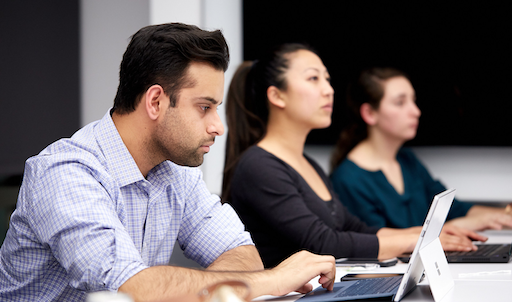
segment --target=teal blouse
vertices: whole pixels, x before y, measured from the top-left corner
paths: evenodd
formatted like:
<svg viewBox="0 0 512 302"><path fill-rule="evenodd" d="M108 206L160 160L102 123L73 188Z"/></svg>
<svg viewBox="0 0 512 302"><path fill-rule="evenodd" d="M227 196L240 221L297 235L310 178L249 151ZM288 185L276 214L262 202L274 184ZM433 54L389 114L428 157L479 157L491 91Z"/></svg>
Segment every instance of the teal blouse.
<svg viewBox="0 0 512 302"><path fill-rule="evenodd" d="M349 159L345 159L332 174L331 178L335 191L349 211L371 226L384 227L403 228L422 225L431 203L434 195L447 189L438 181L434 179L409 148L402 148L397 155L397 159L401 167L404 180L404 193L400 195L388 181L382 171L368 171L361 168ZM448 216L448 220L466 215L472 204L455 200Z"/></svg>

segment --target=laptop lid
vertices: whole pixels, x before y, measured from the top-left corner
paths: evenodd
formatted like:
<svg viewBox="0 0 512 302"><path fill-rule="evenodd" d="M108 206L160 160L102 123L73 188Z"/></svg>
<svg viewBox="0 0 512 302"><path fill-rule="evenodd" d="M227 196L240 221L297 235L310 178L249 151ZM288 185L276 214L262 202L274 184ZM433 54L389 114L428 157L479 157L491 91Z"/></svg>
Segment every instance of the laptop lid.
<svg viewBox="0 0 512 302"><path fill-rule="evenodd" d="M432 203L423 225L421 233L410 260L405 274L394 299L394 301L399 301L417 285L424 271L424 266L419 254L421 249L425 248L438 239L454 199L456 190L454 189L449 189L434 196ZM443 259L446 263L446 258Z"/></svg>
<svg viewBox="0 0 512 302"><path fill-rule="evenodd" d="M322 288L318 288L302 297L297 301L302 302L331 301L342 301L373 298L384 297L394 297L393 301L399 301L410 291L416 286L422 276L424 271L424 267L420 257L420 249L427 247L435 250L439 240L438 238L443 226L455 195L455 190L451 189L438 194L434 198L426 218L419 238L414 249L405 274L401 279L398 287L395 286L387 291L383 292L368 290L361 294L361 293L346 295L341 295L345 292L353 292L347 289L353 286L358 286L364 282L368 282L371 288L376 279L388 279L397 277L393 277L370 279L364 279L356 281L350 281L336 282L333 291L328 291ZM441 249L442 256L445 262L444 254Z"/></svg>

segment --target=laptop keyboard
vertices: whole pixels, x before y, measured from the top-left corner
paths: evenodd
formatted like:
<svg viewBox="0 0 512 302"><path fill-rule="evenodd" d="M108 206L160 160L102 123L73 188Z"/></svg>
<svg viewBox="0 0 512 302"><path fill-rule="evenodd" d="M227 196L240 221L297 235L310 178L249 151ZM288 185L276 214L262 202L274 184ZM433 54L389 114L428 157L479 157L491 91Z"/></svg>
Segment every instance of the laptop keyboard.
<svg viewBox="0 0 512 302"><path fill-rule="evenodd" d="M509 251L501 244L488 244L484 245L478 245L478 250L476 251L462 252L446 252L446 255L449 256L470 255L473 256L485 256L492 255L498 253L500 253L500 249L504 248L505 249L504 253L505 252Z"/></svg>
<svg viewBox="0 0 512 302"><path fill-rule="evenodd" d="M362 279L357 281L352 285L340 290L335 297L358 296L363 295L384 293L391 292L397 289L402 279L402 276L397 276L395 277L376 278L366 279Z"/></svg>

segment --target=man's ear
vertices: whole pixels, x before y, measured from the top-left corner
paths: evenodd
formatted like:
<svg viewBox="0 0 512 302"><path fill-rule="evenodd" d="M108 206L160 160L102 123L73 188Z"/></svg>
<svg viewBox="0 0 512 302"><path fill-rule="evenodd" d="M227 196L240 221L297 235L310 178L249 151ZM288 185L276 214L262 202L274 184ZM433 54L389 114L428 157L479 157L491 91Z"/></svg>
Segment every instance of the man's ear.
<svg viewBox="0 0 512 302"><path fill-rule="evenodd" d="M144 101L144 105L147 113L150 119L155 120L161 115L163 107L167 106L164 101L166 96L163 89L160 85L153 85L147 89L143 97L142 101Z"/></svg>
<svg viewBox="0 0 512 302"><path fill-rule="evenodd" d="M281 91L276 87L274 86L270 86L267 90L267 97L270 103L275 106L279 108L284 108L286 104L284 100L283 99Z"/></svg>
<svg viewBox="0 0 512 302"><path fill-rule="evenodd" d="M373 108L369 103L365 103L361 105L360 110L360 114L365 123L371 126L375 125L377 122L377 116L376 112Z"/></svg>

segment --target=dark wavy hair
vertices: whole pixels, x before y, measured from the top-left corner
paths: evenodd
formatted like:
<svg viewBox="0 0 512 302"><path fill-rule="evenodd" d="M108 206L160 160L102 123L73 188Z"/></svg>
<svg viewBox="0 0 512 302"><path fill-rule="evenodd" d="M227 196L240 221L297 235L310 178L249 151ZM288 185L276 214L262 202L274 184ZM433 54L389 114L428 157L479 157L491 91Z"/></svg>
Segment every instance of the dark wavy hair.
<svg viewBox="0 0 512 302"><path fill-rule="evenodd" d="M285 74L289 67L289 55L300 50L306 50L316 53L310 46L298 43L289 43L281 45L254 62L246 61L240 65L234 75L229 88L226 101L227 105L226 113L228 129L225 157L225 162L221 197L223 202L229 201L230 195L230 183L239 159L244 151L261 140L266 133L269 113L269 101L267 95L267 89L272 86L282 90L288 89Z"/></svg>
<svg viewBox="0 0 512 302"><path fill-rule="evenodd" d="M333 172L336 168L346 157L351 150L368 136L367 129L367 125L362 118L360 114L360 108L364 103L368 103L373 109L378 110L381 101L384 95L384 91L383 82L391 78L400 76L409 78L404 72L390 67L373 67L362 71L355 82L350 83L347 89L347 98L346 96L349 125L342 130L331 158L331 172Z"/></svg>
<svg viewBox="0 0 512 302"><path fill-rule="evenodd" d="M187 83L186 72L190 62L205 62L211 64L215 69L225 71L229 63L229 50L225 39L220 30L206 31L195 26L178 23L169 23L144 27L134 34L124 54L120 66L118 90L114 100L114 111L119 114L126 114L134 111L140 100L141 95L151 86L157 84L161 85L170 99L171 106L175 106L180 89Z"/></svg>

